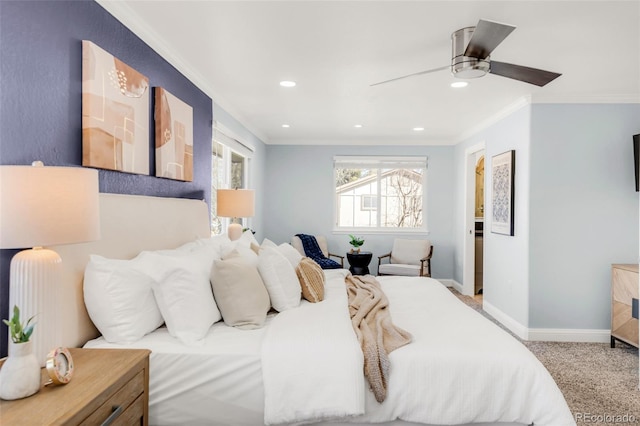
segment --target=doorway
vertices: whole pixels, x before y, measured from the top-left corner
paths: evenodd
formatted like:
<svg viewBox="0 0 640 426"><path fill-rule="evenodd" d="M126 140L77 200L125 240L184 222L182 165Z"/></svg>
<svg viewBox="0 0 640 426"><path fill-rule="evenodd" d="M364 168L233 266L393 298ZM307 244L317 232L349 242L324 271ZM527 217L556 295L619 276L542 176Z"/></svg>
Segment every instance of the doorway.
<svg viewBox="0 0 640 426"><path fill-rule="evenodd" d="M475 296L482 288L483 240L484 218L484 152L485 146L484 142L469 148L465 151L465 177L463 190L465 195L463 253L463 274L462 293L469 296Z"/></svg>
<svg viewBox="0 0 640 426"><path fill-rule="evenodd" d="M477 300L481 300L483 292L483 252L484 208L485 162L484 151L476 152L475 179L475 218L474 229L475 233L474 256L474 295Z"/></svg>

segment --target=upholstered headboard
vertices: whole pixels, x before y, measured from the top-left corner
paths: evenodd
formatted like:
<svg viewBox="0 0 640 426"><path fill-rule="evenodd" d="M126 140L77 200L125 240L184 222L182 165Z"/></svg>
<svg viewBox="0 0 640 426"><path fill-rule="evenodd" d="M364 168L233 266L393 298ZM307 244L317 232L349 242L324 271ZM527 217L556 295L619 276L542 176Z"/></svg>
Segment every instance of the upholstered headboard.
<svg viewBox="0 0 640 426"><path fill-rule="evenodd" d="M197 200L114 194L100 194L100 206L101 240L87 243L52 247L62 258L62 274L60 285L63 303L60 307L62 346L77 347L100 335L88 316L83 299L83 284L84 270L91 254L96 254L113 259L131 259L144 250L156 250L174 248L194 239L210 237L209 209L205 202Z"/></svg>

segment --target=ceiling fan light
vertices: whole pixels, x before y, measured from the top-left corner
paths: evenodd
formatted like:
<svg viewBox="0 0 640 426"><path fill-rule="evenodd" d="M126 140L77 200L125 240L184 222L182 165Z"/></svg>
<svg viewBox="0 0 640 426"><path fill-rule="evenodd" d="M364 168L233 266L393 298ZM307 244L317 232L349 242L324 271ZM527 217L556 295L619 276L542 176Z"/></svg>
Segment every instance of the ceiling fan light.
<svg viewBox="0 0 640 426"><path fill-rule="evenodd" d="M451 68L452 73L455 78L466 79L470 79L482 77L489 72L490 68L489 58L480 60L480 59L465 57L460 58L455 58Z"/></svg>
<svg viewBox="0 0 640 426"><path fill-rule="evenodd" d="M292 81L285 80L278 83L283 87L294 87L296 86L296 82Z"/></svg>
<svg viewBox="0 0 640 426"><path fill-rule="evenodd" d="M414 127L413 130L416 131L424 131L424 127Z"/></svg>

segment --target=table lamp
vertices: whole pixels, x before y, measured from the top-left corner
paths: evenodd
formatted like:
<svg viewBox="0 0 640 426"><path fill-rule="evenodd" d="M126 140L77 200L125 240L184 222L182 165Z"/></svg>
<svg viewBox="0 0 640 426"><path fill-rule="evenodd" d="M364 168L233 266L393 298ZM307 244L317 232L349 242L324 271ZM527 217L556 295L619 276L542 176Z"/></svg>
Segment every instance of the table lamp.
<svg viewBox="0 0 640 426"><path fill-rule="evenodd" d="M228 236L232 241L238 239L242 234L242 225L236 220L239 218L254 216L254 190L242 189L217 189L217 215L221 217L227 217L234 218L228 228Z"/></svg>
<svg viewBox="0 0 640 426"><path fill-rule="evenodd" d="M41 366L45 365L47 353L60 345L60 317L64 309L64 301L59 300L59 280L62 258L54 251L42 247L91 241L100 239L98 170L79 167L46 167L40 162L35 162L30 166L0 165L0 249L33 247L18 253L11 259L10 274L9 305L12 312L14 304L19 306L22 320L35 316L36 325L30 340L33 341L34 352Z"/></svg>

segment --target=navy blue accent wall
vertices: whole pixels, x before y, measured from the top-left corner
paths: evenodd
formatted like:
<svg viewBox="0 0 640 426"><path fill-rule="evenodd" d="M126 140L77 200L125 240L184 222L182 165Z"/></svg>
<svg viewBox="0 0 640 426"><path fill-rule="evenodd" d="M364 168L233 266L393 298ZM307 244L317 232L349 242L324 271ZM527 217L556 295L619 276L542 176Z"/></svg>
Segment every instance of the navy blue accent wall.
<svg viewBox="0 0 640 426"><path fill-rule="evenodd" d="M210 180L211 170L212 100L159 55L94 1L12 1L0 0L0 164L29 164L35 160L42 160L46 165L65 166L80 166L82 162L81 101L82 77L82 40L90 40L148 77L152 87L161 86L188 104L193 108L194 136L194 181L189 183L155 177L153 113L153 95L150 104L150 176L145 176L103 170L99 172L101 192L205 199L209 204L211 199ZM16 250L0 250L0 318L8 318L9 264ZM7 327L1 326L0 331L0 356L5 356L7 348Z"/></svg>

